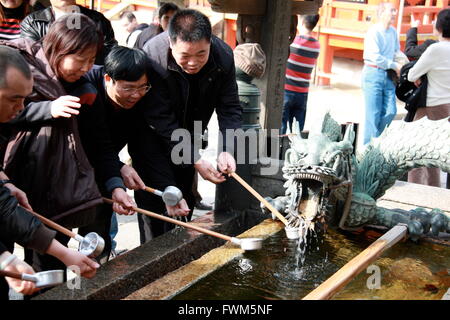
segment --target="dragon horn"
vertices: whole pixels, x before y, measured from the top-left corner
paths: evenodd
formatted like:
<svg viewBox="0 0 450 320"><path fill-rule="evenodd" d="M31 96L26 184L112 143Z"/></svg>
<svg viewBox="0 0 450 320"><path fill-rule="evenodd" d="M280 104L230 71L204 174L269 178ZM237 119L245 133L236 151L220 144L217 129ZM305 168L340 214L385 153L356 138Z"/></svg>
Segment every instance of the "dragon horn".
<svg viewBox="0 0 450 320"><path fill-rule="evenodd" d="M344 136L343 141L347 141L351 144L353 144L355 137L354 127L354 123L348 123L346 127L346 131Z"/></svg>

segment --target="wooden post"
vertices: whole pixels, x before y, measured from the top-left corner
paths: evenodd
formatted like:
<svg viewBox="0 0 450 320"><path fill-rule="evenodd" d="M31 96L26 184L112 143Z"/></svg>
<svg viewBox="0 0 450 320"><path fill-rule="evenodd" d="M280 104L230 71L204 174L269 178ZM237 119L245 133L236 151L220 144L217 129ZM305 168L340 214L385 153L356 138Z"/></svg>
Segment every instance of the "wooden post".
<svg viewBox="0 0 450 320"><path fill-rule="evenodd" d="M398 11L397 26L397 30L398 38L400 39L401 30L403 18L403 12L405 1L406 0L400 0Z"/></svg>
<svg viewBox="0 0 450 320"><path fill-rule="evenodd" d="M289 41L292 0L267 0L267 5L261 31L261 45L266 55L267 67L263 78L254 82L261 90L261 124L262 128L267 129L279 129L281 126L281 122L283 106L284 88L286 67L289 51Z"/></svg>
<svg viewBox="0 0 450 320"><path fill-rule="evenodd" d="M318 287L301 300L324 300L329 299L352 280L355 277L371 263L377 259L383 252L397 243L401 240L404 239L407 233L407 226L399 224L391 229L362 252L345 265Z"/></svg>

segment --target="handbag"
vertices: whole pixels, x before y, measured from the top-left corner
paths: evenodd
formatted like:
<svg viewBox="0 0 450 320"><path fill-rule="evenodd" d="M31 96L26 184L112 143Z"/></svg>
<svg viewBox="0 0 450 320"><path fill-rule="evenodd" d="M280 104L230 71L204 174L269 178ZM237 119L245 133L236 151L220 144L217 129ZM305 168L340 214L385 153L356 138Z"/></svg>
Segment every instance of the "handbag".
<svg viewBox="0 0 450 320"><path fill-rule="evenodd" d="M418 88L413 82L408 81L408 73L410 69L414 66L417 60L408 63L403 66L400 72L400 75L398 83L396 87L396 94L397 98L405 103L405 108L408 112L404 119L405 122L411 122L414 118L417 108L426 106L427 92L428 83L427 76L423 75L420 79L421 79L421 83Z"/></svg>

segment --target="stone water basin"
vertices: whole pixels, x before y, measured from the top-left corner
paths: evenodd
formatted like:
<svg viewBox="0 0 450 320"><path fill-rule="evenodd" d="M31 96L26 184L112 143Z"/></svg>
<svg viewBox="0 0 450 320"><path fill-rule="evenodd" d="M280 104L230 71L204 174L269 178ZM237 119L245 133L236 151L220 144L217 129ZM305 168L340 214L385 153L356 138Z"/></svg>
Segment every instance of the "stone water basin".
<svg viewBox="0 0 450 320"><path fill-rule="evenodd" d="M228 300L241 299L294 300L301 299L372 243L381 234L375 231L367 231L359 233L340 232L329 230L323 235L310 237L305 255L301 255L298 240L288 240L282 227L278 224L278 230L273 230L274 235L264 240L262 249L258 251L241 252L227 263L218 263L217 259L226 257L226 248L218 248L209 253L209 259L195 261L172 273L127 298L134 299ZM413 300L418 299L441 299L450 287L450 247L423 242L419 244L409 241L398 244L388 250L377 260L373 263L369 273L363 271L332 299L369 299L373 300L384 299L390 300L403 299ZM186 277L198 273L190 270L201 265L204 272L213 262L223 266L202 276ZM167 289L168 283L181 283L185 282L177 288ZM164 294L157 294L162 286L165 290ZM374 277L379 275L379 283Z"/></svg>

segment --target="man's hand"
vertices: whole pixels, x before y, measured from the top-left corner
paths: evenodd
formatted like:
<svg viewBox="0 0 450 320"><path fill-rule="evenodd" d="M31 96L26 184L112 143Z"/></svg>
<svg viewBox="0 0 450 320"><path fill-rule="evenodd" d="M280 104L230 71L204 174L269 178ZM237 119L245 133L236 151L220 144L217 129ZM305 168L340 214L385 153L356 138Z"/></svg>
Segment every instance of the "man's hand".
<svg viewBox="0 0 450 320"><path fill-rule="evenodd" d="M73 115L79 115L79 110L77 110L81 107L80 100L78 97L66 95L67 96L62 96L55 100L51 104L51 114L53 118L61 118L59 117L69 118Z"/></svg>
<svg viewBox="0 0 450 320"><path fill-rule="evenodd" d="M57 240L53 239L46 253L51 255L55 257L64 263L68 267L73 266L77 266L80 270L80 275L86 278L91 278L95 276L96 272L100 265L93 260L79 252L68 248L64 246Z"/></svg>
<svg viewBox="0 0 450 320"><path fill-rule="evenodd" d="M189 214L190 210L185 199L182 199L178 204L174 206L170 206L166 205L166 208L169 216L173 217L186 216Z"/></svg>
<svg viewBox="0 0 450 320"><path fill-rule="evenodd" d="M126 187L133 190L138 190L146 188L144 183L133 167L126 165L124 165L120 170L122 178Z"/></svg>
<svg viewBox="0 0 450 320"><path fill-rule="evenodd" d="M34 282L26 281L9 277L5 277L5 279L8 283L10 287L14 289L17 292L26 295L30 295L40 290L36 287ZM22 274L22 273L31 274L35 273L31 266L28 265L28 264L16 257L3 269L6 271L14 272ZM4 252L0 257L0 261L3 261L13 255L8 252Z"/></svg>
<svg viewBox="0 0 450 320"><path fill-rule="evenodd" d="M224 176L211 165L208 161L200 159L200 160L195 163L194 166L197 171L202 177L202 178L211 182L215 184L218 184L223 182L226 180Z"/></svg>
<svg viewBox="0 0 450 320"><path fill-rule="evenodd" d="M26 209L31 210L33 209L29 203L29 202L25 192L24 192L11 183L6 183L4 186L8 188L13 196L17 199L20 205Z"/></svg>
<svg viewBox="0 0 450 320"><path fill-rule="evenodd" d="M114 212L115 212L122 215L131 215L135 213L132 209L129 208L133 207L137 206L136 205L133 200L126 192L126 191L121 188L117 188L113 190L112 195L112 200L114 200L114 203L112 207Z"/></svg>
<svg viewBox="0 0 450 320"><path fill-rule="evenodd" d="M234 158L230 153L227 152L223 152L219 154L217 162L218 168L221 172L225 174L229 174L236 171L236 162Z"/></svg>
<svg viewBox="0 0 450 320"><path fill-rule="evenodd" d="M411 20L410 24L411 28L417 28L420 24L420 20L417 20L415 19L413 14L411 14Z"/></svg>
<svg viewBox="0 0 450 320"><path fill-rule="evenodd" d="M76 265L80 270L80 274L82 277L90 279L94 277L100 265L96 262L90 258L84 255L78 251L67 249L67 254L63 257L62 262L68 267Z"/></svg>
<svg viewBox="0 0 450 320"><path fill-rule="evenodd" d="M415 81L414 82L415 86L418 87L420 86L421 82L422 82L420 78Z"/></svg>

